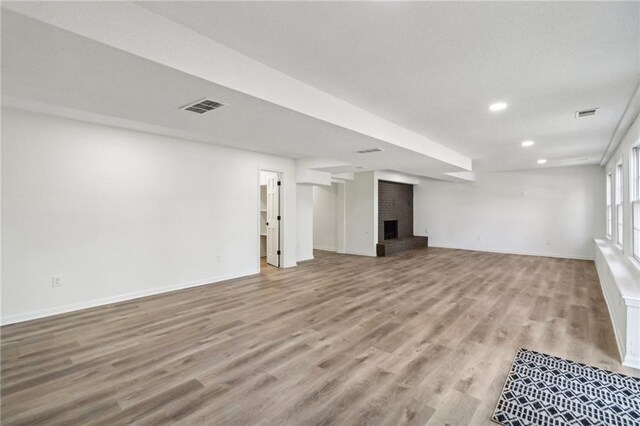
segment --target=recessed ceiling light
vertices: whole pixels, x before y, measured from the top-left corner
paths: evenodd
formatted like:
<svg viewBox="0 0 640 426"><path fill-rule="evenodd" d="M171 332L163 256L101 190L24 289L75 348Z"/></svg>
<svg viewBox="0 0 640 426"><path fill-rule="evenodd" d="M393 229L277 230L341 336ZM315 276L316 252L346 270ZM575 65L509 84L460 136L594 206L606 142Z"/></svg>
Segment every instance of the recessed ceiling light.
<svg viewBox="0 0 640 426"><path fill-rule="evenodd" d="M534 145L535 143L535 142L531 140L527 140L525 141L524 141L520 144L524 147L529 147Z"/></svg>
<svg viewBox="0 0 640 426"><path fill-rule="evenodd" d="M504 102L497 102L490 105L489 108L490 111L500 111L506 109L508 105Z"/></svg>
<svg viewBox="0 0 640 426"><path fill-rule="evenodd" d="M541 159L537 160L538 165L539 164L543 164L547 163L547 160L545 159Z"/></svg>

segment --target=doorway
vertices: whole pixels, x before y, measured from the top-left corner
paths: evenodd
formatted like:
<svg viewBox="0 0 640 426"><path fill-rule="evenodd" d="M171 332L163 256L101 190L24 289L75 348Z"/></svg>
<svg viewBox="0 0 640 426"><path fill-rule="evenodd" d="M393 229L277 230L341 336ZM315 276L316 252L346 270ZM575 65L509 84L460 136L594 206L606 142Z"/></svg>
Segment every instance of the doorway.
<svg viewBox="0 0 640 426"><path fill-rule="evenodd" d="M332 182L331 186L325 185L317 185L313 187L313 246L314 250L330 251L340 253L345 253L345 186L344 182Z"/></svg>
<svg viewBox="0 0 640 426"><path fill-rule="evenodd" d="M281 174L277 172L267 171L261 170L259 182L259 215L260 267L280 267L282 254L280 246L281 225L280 202L281 196L280 192L281 186Z"/></svg>

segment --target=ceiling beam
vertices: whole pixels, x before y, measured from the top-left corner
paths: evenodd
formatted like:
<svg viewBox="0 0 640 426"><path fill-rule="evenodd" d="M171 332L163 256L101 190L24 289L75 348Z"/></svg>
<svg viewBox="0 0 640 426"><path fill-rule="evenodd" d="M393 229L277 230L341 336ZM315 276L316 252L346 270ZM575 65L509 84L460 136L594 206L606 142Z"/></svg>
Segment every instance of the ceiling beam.
<svg viewBox="0 0 640 426"><path fill-rule="evenodd" d="M271 68L196 32L129 2L6 2L1 6L15 12L160 64L309 116L412 151L450 165L452 171L471 170L472 162L470 158L412 131L390 122L367 111Z"/></svg>

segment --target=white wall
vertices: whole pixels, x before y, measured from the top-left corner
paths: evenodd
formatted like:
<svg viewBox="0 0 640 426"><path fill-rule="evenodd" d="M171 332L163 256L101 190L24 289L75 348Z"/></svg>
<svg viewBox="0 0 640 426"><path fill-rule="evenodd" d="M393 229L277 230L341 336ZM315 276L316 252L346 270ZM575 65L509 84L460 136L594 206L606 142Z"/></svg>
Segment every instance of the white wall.
<svg viewBox="0 0 640 426"><path fill-rule="evenodd" d="M339 184L335 183L329 186L313 186L313 247L320 250L337 251L338 248L337 243L338 225L337 220L338 196Z"/></svg>
<svg viewBox="0 0 640 426"><path fill-rule="evenodd" d="M602 167L586 166L509 172L477 174L475 183L455 183L424 179L414 189L414 234L419 235L429 235L429 246L579 258L594 259L593 238L604 234L604 173Z"/></svg>
<svg viewBox="0 0 640 426"><path fill-rule="evenodd" d="M636 117L625 135L622 139L618 147L605 166L604 174L611 172L612 178L612 186L611 191L612 197L612 201L615 205L615 190L616 186L615 177L615 171L616 165L621 159L623 166L624 203L623 208L623 244L621 254L627 257L631 257L632 253L631 242L631 226L632 222L630 198L631 200L631 175L632 165L631 150L640 140L640 115ZM612 241L617 241L616 236L617 230L615 214L615 206L613 212ZM619 249L615 245L614 248Z"/></svg>
<svg viewBox="0 0 640 426"><path fill-rule="evenodd" d="M313 260L313 241L314 235L313 231L314 221L313 212L313 185L297 185L297 223L298 227L297 236L297 261Z"/></svg>
<svg viewBox="0 0 640 426"><path fill-rule="evenodd" d="M375 256L376 252L375 248L377 235L377 182L374 178L374 172L356 173L353 180L345 182L345 252L351 254L371 256Z"/></svg>
<svg viewBox="0 0 640 426"><path fill-rule="evenodd" d="M283 172L283 265L296 265L296 191L294 165L292 160L60 118L5 109L2 113L2 322L7 323L178 288L207 283L258 272L258 180L260 168ZM51 278L61 276L61 287L52 289Z"/></svg>
<svg viewBox="0 0 640 426"><path fill-rule="evenodd" d="M634 146L640 142L640 115L629 112L628 117L631 124L622 138L619 145L605 166L604 175L611 171L612 177L611 187L612 200L615 204L615 166L622 158L623 168L624 201L623 208L623 244L621 248L613 242L617 240L617 232L615 206L613 210L612 239L606 238L603 231L601 240L596 241L600 255L596 263L605 298L607 302L620 353L625 365L640 369L640 263L632 257L632 242L631 175L632 164L631 151ZM636 103L640 95L640 88L634 93Z"/></svg>

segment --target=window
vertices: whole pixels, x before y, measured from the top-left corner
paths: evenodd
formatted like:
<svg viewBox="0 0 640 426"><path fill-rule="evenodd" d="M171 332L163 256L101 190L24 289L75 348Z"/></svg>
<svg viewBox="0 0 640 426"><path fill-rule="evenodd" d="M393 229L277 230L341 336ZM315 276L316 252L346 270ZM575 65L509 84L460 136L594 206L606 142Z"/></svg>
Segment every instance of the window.
<svg viewBox="0 0 640 426"><path fill-rule="evenodd" d="M632 209L632 253L633 257L640 261L640 145L639 145L632 149L632 171L630 180L632 185L632 201L631 205Z"/></svg>
<svg viewBox="0 0 640 426"><path fill-rule="evenodd" d="M623 230L624 226L623 217L623 197L624 193L623 178L623 169L622 160L617 163L615 173L615 183L616 187L615 196L616 218L616 242L619 246L623 244Z"/></svg>
<svg viewBox="0 0 640 426"><path fill-rule="evenodd" d="M612 234L612 175L610 171L606 177L606 233L606 237L611 238Z"/></svg>

